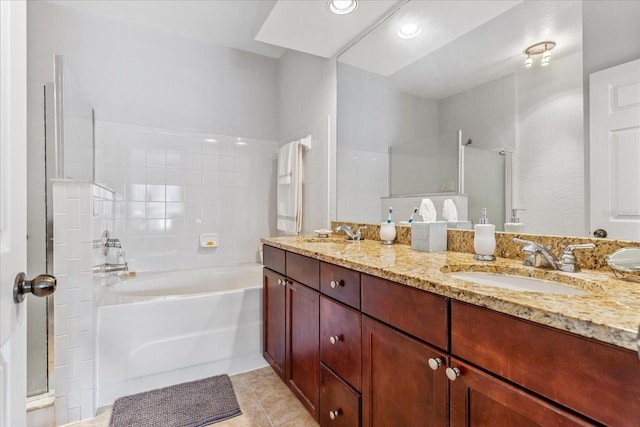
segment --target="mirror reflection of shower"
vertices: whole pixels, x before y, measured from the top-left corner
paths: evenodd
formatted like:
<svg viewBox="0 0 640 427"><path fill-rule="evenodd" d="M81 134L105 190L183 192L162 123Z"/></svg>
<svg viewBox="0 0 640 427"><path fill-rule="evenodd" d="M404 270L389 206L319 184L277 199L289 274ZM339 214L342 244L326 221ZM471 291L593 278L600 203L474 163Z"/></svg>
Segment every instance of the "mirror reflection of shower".
<svg viewBox="0 0 640 427"><path fill-rule="evenodd" d="M480 216L481 209L486 207L491 223L495 224L498 231L503 231L507 211L511 206L511 150L503 148L482 148L473 146L473 137L465 136L459 129L454 137L444 138L456 143L440 143L438 138L428 141L416 141L392 145L389 149L389 187L391 196L433 195L438 194L465 194L468 198L468 218L475 224ZM451 150L450 147L457 147L457 151Z"/></svg>

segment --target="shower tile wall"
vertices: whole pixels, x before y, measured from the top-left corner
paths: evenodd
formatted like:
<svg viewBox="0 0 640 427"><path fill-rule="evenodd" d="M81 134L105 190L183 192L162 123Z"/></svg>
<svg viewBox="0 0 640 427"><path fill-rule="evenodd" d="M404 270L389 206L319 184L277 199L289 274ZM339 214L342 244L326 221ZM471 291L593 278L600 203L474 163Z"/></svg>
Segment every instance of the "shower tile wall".
<svg viewBox="0 0 640 427"><path fill-rule="evenodd" d="M93 249L93 241L100 238L103 230L112 230L114 223L114 197L113 192L87 181L56 180L53 184L53 196L54 260L53 272L57 279L57 287L54 297L54 323L55 327L54 348L55 373L54 377L56 426L92 417L94 413L94 330L93 283L92 266L96 263L103 262L98 249Z"/></svg>
<svg viewBox="0 0 640 427"><path fill-rule="evenodd" d="M230 265L258 260L259 237L273 234L270 225L275 223L275 170L277 147L277 141L242 138L238 145L238 137L234 137L161 129L99 121L96 125L96 179L123 196L117 210L122 216L122 221L118 221L116 234L121 240L131 269L139 271L160 271ZM216 233L219 237L219 248L200 248L198 244L200 233Z"/></svg>

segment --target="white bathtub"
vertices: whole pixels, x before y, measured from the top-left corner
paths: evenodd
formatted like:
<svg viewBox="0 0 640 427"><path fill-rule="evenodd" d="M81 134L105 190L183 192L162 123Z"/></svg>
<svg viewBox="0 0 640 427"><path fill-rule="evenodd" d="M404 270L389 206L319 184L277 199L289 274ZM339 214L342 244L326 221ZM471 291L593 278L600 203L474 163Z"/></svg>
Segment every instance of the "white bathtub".
<svg viewBox="0 0 640 427"><path fill-rule="evenodd" d="M262 356L262 266L257 264L156 274L144 274L106 288L100 299L97 311L96 359L97 383L96 407L111 404L118 397L156 388L224 373L232 374L253 370L267 365Z"/></svg>

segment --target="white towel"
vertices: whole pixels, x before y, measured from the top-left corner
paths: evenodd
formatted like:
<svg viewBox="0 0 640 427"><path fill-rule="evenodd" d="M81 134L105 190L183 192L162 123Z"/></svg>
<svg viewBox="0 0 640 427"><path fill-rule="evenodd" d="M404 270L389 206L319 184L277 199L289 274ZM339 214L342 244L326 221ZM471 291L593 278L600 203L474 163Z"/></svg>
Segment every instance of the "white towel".
<svg viewBox="0 0 640 427"><path fill-rule="evenodd" d="M281 147L278 152L278 184L290 184L292 179L292 166L295 159L297 153L298 147L297 140L295 145L292 141L292 143L287 144Z"/></svg>
<svg viewBox="0 0 640 427"><path fill-rule="evenodd" d="M293 141L280 149L279 154L277 196L277 229L283 231L288 234L299 234L301 229L302 221L302 152L299 141ZM283 172L290 165L290 169L289 180L280 177L280 170L280 154L283 150L287 152L288 159L282 159L287 165L282 167Z"/></svg>

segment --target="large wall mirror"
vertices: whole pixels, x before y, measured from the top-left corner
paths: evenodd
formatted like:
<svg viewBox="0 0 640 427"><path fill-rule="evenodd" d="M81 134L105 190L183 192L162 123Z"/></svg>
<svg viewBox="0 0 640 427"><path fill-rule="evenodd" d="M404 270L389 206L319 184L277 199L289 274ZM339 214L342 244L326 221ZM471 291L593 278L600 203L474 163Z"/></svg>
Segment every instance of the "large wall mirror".
<svg viewBox="0 0 640 427"><path fill-rule="evenodd" d="M470 147L499 155L508 152L511 171L506 177L504 211L493 216L503 223L512 208L524 209L519 215L528 233L555 234L572 236L587 235L588 185L585 151L583 83L583 1L423 1L413 0L406 3L338 57L337 219L343 221L376 222L381 220L381 197L412 194L456 194L458 187L459 130L463 142L472 141ZM488 179L496 171L481 168L469 192L495 191L496 184ZM401 38L398 30L406 23L420 23L419 33L414 38ZM531 56L531 66L527 67L525 49L539 42L552 42L535 49ZM469 206L469 220L477 221L479 214ZM551 55L547 63L542 65L545 46ZM615 21L597 24L616 26ZM628 236L639 241L639 236Z"/></svg>

